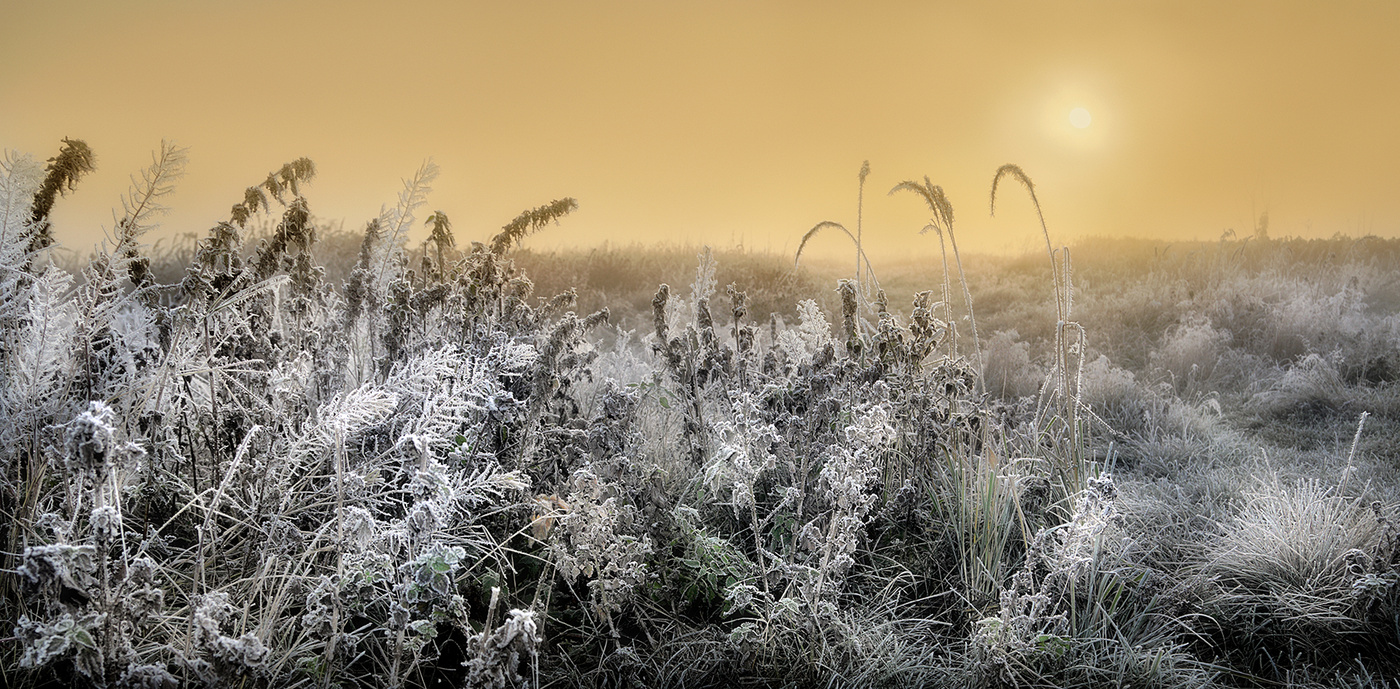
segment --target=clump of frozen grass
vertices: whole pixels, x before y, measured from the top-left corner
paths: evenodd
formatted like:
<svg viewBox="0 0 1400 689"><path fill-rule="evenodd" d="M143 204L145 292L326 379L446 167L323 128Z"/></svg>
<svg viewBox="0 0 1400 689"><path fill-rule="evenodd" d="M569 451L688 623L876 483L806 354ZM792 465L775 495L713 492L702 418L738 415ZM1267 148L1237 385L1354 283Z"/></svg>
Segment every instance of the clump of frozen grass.
<svg viewBox="0 0 1400 689"><path fill-rule="evenodd" d="M1381 503L1343 495L1337 486L1326 486L1315 480L1303 480L1287 486L1275 477L1248 494L1246 504L1204 551L1199 569L1212 583L1212 591L1204 602L1224 634L1250 629L1245 647L1270 654L1286 648L1313 663L1332 663L1338 654L1375 653L1386 647L1394 616L1400 608L1396 585L1400 580L1400 562L1396 558L1397 531Z"/></svg>
<svg viewBox="0 0 1400 689"><path fill-rule="evenodd" d="M1371 549L1379 542L1383 529L1371 509L1361 501L1339 495L1315 481L1305 481L1291 488L1275 483L1246 495L1248 501L1241 512L1228 527L1227 533L1212 546L1207 560L1211 573L1236 581L1296 587L1312 584L1337 583L1346 577L1346 553Z"/></svg>
<svg viewBox="0 0 1400 689"><path fill-rule="evenodd" d="M1182 626L1167 613L1165 603L1151 590L1158 575L1137 562L1132 538L1123 532L1113 480L1107 476L1088 479L1086 489L1075 499L1075 510L1069 522L1041 530L1028 546L1023 567L1001 593L998 614L978 620L971 634L967 660L968 680L978 687L1044 686L1089 687L1108 685L1158 687L1203 687L1211 684L1209 668L1185 651Z"/></svg>
<svg viewBox="0 0 1400 689"><path fill-rule="evenodd" d="M1199 442L1212 436L1210 409L1219 412L1219 404L1212 398L1208 398L1198 405L1192 406L1173 394L1170 386L1165 383L1149 386L1140 381L1135 374L1117 366L1102 355L1085 365L1081 375L1080 402L1096 422L1095 427L1105 439L1123 446L1146 446L1166 442Z"/></svg>
<svg viewBox="0 0 1400 689"><path fill-rule="evenodd" d="M1184 396L1214 389L1218 381L1217 370L1233 338L1229 332L1216 329L1208 319L1198 318L1182 324L1168 333L1160 347L1151 354L1152 364L1165 373L1176 391Z"/></svg>
<svg viewBox="0 0 1400 689"><path fill-rule="evenodd" d="M1326 416L1345 408L1352 397L1333 360L1313 352L1286 369L1268 389L1253 396L1249 404L1261 413L1277 417L1291 417L1304 421Z"/></svg>
<svg viewBox="0 0 1400 689"><path fill-rule="evenodd" d="M983 377L985 389L988 393L1007 400L1036 396L1045 374L1031 360L1029 343L1021 341L1015 329L1007 331L997 331L986 342Z"/></svg>

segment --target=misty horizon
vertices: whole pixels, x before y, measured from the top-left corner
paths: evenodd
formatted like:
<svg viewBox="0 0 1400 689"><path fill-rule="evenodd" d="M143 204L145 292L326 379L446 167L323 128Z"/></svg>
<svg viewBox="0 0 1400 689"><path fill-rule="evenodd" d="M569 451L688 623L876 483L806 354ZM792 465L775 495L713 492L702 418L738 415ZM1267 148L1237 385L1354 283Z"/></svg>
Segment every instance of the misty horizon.
<svg viewBox="0 0 1400 689"><path fill-rule="evenodd" d="M1400 49L1386 31L1400 21L1400 8L1388 3L1352 3L1342 11L1304 2L1152 5L1007 3L982 9L896 2L855 6L612 3L584 8L561 3L512 8L424 2L389 10L361 2L329 14L318 4L189 5L152 0L114 5L63 0L9 4L10 37L0 47L0 128L7 147L46 159L62 137L84 138L98 153L98 170L54 212L54 227L65 246L90 246L134 174L166 138L190 147L191 163L162 225L167 232L203 231L238 199L226 197L288 160L307 155L323 173L308 194L314 212L354 227L393 202L401 181L431 156L443 170L431 202L462 227L491 231L525 208L568 195L582 204L568 231L538 237L536 246L649 241L659 234L716 246L742 235L747 246L780 248L821 220L855 224L856 172L864 159L872 165L864 212L873 252L902 250L928 219L912 199L884 196L897 182L929 176L952 199L968 251L991 252L1035 244L1035 218L1026 203L1009 203L994 220L986 211L991 173L1004 162L1020 164L1044 191L1046 217L1056 237L1121 236L1211 240L1229 228L1245 234L1266 211L1275 236L1320 237L1400 233L1400 178L1392 162L1400 153L1400 95L1384 86L1400 68ZM384 52L405 51L403 69L391 69ZM255 30L239 29L256 17L269 19Z"/></svg>

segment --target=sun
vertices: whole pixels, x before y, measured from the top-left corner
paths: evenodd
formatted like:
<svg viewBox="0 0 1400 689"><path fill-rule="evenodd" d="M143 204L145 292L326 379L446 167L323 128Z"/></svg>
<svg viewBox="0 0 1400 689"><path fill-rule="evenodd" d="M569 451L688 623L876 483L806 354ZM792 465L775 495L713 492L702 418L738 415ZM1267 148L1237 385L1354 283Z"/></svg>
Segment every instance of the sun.
<svg viewBox="0 0 1400 689"><path fill-rule="evenodd" d="M1086 109L1082 107L1077 107L1069 112L1069 121L1075 128L1082 129L1088 128L1092 121L1091 113Z"/></svg>

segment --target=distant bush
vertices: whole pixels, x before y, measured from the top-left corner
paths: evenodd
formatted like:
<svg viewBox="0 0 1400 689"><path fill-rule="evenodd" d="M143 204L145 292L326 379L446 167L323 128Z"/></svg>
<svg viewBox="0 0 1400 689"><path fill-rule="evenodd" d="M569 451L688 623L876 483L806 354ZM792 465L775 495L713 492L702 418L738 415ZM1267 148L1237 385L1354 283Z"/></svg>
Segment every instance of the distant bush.
<svg viewBox="0 0 1400 689"><path fill-rule="evenodd" d="M1346 408L1351 398L1351 394L1333 362L1327 358L1316 354L1310 354L1288 368L1275 381L1270 388L1255 395L1250 401L1251 406L1265 414L1301 421L1324 419Z"/></svg>
<svg viewBox="0 0 1400 689"><path fill-rule="evenodd" d="M1196 319L1178 326L1169 331L1162 343L1151 355L1151 362L1169 381L1178 394L1187 396L1201 392L1217 390L1221 379L1227 375L1226 371L1218 370L1231 342L1231 334L1217 330L1206 319Z"/></svg>
<svg viewBox="0 0 1400 689"><path fill-rule="evenodd" d="M1014 330L996 332L986 340L985 367L983 374L984 385L990 394L1005 399L1012 400L1037 394L1044 379L1044 372L1031 362L1029 343L1018 341L1018 333Z"/></svg>

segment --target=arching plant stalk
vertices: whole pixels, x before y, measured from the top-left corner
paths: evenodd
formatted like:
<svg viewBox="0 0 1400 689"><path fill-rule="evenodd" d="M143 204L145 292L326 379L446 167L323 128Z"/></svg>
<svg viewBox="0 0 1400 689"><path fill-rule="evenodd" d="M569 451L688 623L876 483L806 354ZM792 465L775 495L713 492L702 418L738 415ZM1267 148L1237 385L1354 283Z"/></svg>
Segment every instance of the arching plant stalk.
<svg viewBox="0 0 1400 689"><path fill-rule="evenodd" d="M1053 380L1059 388L1058 394L1062 421L1066 426L1070 446L1063 471L1073 484L1068 490L1080 490L1087 475L1083 460L1082 436L1079 427L1080 389L1085 353L1085 332L1081 324L1070 322L1073 296L1071 263L1068 246L1062 249L1063 267L1057 260L1032 179L1016 164L1006 164L999 167L994 176L990 197L990 211L994 217L997 189L1002 178L1008 176L1020 182L1029 194L1042 230L1051 267L1052 284L1057 320L1055 331L1055 367L1047 381ZM1071 345L1078 349L1077 370L1072 383L1069 368L1071 360ZM1043 395L1044 404L1052 405L1055 395L1051 394L1048 399ZM1071 329L1077 334L1073 342L1066 334Z"/></svg>
<svg viewBox="0 0 1400 689"><path fill-rule="evenodd" d="M933 185L926 175L922 184L914 181L904 181L894 186L889 192L890 196L901 190L913 192L925 201L933 215L931 224L945 229L953 250L973 336L977 364L979 373L983 370L983 362L978 331L976 325L973 302L967 282L953 228L954 216L953 209L940 185Z"/></svg>
<svg viewBox="0 0 1400 689"><path fill-rule="evenodd" d="M524 211L509 223L491 240L490 246L493 253L501 256L512 246L525 237L538 231L552 223L557 223L559 219L578 209L578 203L574 198L566 197L531 210Z"/></svg>
<svg viewBox="0 0 1400 689"><path fill-rule="evenodd" d="M859 303L868 305L869 301L880 288L863 245L863 197L864 185L870 172L869 160L862 162L858 177L857 231L853 234L841 224L830 221L825 221L816 225L804 235L797 251L794 266L799 264L803 249L809 240L825 227L835 227L841 229L852 241L856 249L854 280L858 287L857 298Z"/></svg>
<svg viewBox="0 0 1400 689"><path fill-rule="evenodd" d="M1068 315L1065 311L1060 289L1060 281L1054 253L1041 207L1034 189L1034 184L1027 174L1016 164L1003 164L995 173L990 196L990 214L995 217L995 205L997 192L1000 181L1004 176L1011 176L1022 184L1028 192L1038 217L1043 233L1051 268L1052 284L1055 290L1055 301L1057 309L1057 320L1063 321L1067 319Z"/></svg>
<svg viewBox="0 0 1400 689"><path fill-rule="evenodd" d="M863 285L861 260L864 255L863 248L863 190L866 179L870 171L869 161L865 160L862 165L859 175L856 245L857 245L856 268L856 279L858 287ZM858 291L858 297L863 303L865 295Z"/></svg>
<svg viewBox="0 0 1400 689"><path fill-rule="evenodd" d="M44 181L34 195L31 206L31 216L28 230L29 234L28 252L33 253L50 246L54 243L48 218L57 197L75 189L77 183L82 176L95 170L95 157L91 149L83 140L64 138L59 154L49 159Z"/></svg>
<svg viewBox="0 0 1400 689"><path fill-rule="evenodd" d="M857 247L857 263L864 263L864 271L868 278L868 282L878 289L879 283L870 261L861 248L856 236L841 224L833 221L822 221L804 234L798 248L795 259L794 267L800 266L800 258L807 243L823 229L830 228L839 229L848 236Z"/></svg>

